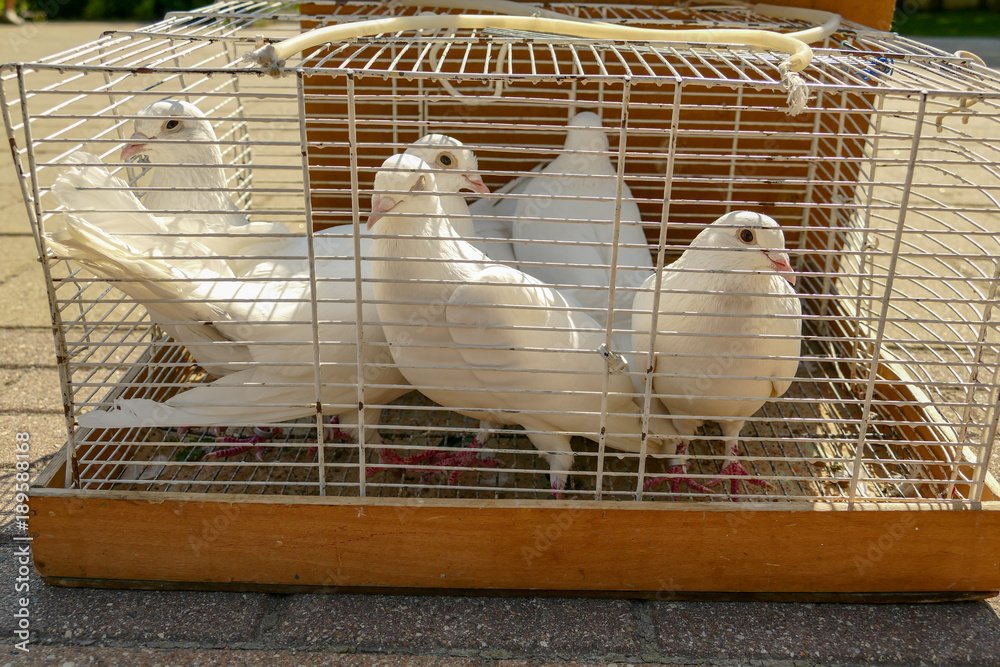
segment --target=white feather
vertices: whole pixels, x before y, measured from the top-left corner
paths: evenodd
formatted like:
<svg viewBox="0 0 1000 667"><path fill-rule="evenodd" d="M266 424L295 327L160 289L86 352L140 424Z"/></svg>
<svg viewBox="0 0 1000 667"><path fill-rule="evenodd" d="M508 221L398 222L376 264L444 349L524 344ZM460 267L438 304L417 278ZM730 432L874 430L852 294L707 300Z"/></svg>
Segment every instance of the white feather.
<svg viewBox="0 0 1000 667"><path fill-rule="evenodd" d="M373 200L373 271L378 311L393 357L405 377L431 399L468 416L491 423L520 425L531 432L528 437L549 461L553 488L562 489L574 458L567 430L597 440L600 428L601 392L606 363L597 351L605 336L599 324L551 287L518 270L495 262L458 236L446 217L427 164L412 155L390 157L377 175ZM631 380L625 375L609 376L607 445L634 453L640 449L641 412L633 400ZM668 444L661 438L652 438L651 451L664 451Z"/></svg>
<svg viewBox="0 0 1000 667"><path fill-rule="evenodd" d="M618 267L613 280L616 287L614 329L628 331L635 290L651 272L653 265L638 207L627 184L622 183L617 260L613 263L612 250L617 192L617 171L606 153L609 149L608 139L598 115L583 111L570 120L563 152L520 189L521 198L515 199L512 248L520 269L562 290L588 308L599 322L606 324L613 264ZM616 347L627 346L627 335L617 335Z"/></svg>
<svg viewBox="0 0 1000 667"><path fill-rule="evenodd" d="M301 277L275 281L249 281L203 270L192 276L159 258L140 253L74 216L66 216L67 229L49 242L57 253L67 253L102 277L113 279L118 287L190 336L183 341L197 358L204 350L229 350L238 361L225 377L180 394L162 404L145 401L122 401L113 412L92 412L79 417L82 426L134 426L151 423L162 426L188 426L257 423L294 419L315 414L316 402L311 282ZM348 414L358 406L356 309L353 300L353 261L344 260L340 276L324 275L316 284L321 393L324 414ZM365 405L383 404L409 391L400 374L381 366L390 361L372 304L363 307L364 362L366 366Z"/></svg>
<svg viewBox="0 0 1000 667"><path fill-rule="evenodd" d="M94 156L79 153L70 160L74 165L59 177L52 191L64 209L65 227L50 234L49 245L60 257L75 260L145 305L154 321L185 346L210 373L229 376L180 394L162 404L143 400L123 401L111 412L92 412L79 418L84 426L132 426L147 423L180 426L239 424L286 420L316 414L316 389L312 291L304 255L295 255L297 241L282 224L248 223L222 191L221 154L210 125L193 105L160 101L144 109L122 158L141 153L152 154L154 164L201 166L189 170L154 166L150 183L159 188L180 188L169 201L171 214L154 215L129 190L127 184L107 172ZM321 400L324 414L342 415L350 423L358 405L354 238L334 235L323 243L328 258L316 265ZM381 365L390 361L368 288L363 314L364 353L366 389L363 399L366 405L381 405L409 391L401 374ZM144 200L166 210L166 202L149 191Z"/></svg>
<svg viewBox="0 0 1000 667"><path fill-rule="evenodd" d="M789 280L793 279L780 225L765 215L742 211L727 214L700 232L680 258L663 271L656 327L653 390L673 418L679 432L689 437L703 421L719 421L728 445L726 467L734 462L738 436L746 419L758 411L767 401L785 394L797 370L801 333L801 304ZM640 355L648 349L656 276L648 277L635 300L633 349ZM740 240L740 233L752 234L752 242Z"/></svg>

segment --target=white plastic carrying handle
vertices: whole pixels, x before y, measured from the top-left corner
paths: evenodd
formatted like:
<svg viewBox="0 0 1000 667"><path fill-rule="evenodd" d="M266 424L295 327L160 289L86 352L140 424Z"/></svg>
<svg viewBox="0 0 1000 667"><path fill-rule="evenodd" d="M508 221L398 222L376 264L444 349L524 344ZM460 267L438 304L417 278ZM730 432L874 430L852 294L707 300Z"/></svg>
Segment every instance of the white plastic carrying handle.
<svg viewBox="0 0 1000 667"><path fill-rule="evenodd" d="M818 24L812 28L784 34L789 37L794 37L807 44L819 42L835 32L840 26L841 18L839 14L819 10L763 4L752 4L735 0L721 1L705 0L712 4L730 7L748 9L759 15L768 17L803 21ZM427 7L431 6L441 9L457 9L488 12L516 16L529 16L612 25L605 22L577 17L551 11L530 3L515 2L511 0L392 0L390 6Z"/></svg>
<svg viewBox="0 0 1000 667"><path fill-rule="evenodd" d="M823 21L822 25L797 33L783 34L765 30L724 28L668 30L632 27L574 18L553 18L545 16L421 14L347 23L315 29L275 44L266 45L245 55L240 62L265 68L271 75L280 76L286 58L305 49L328 43L338 43L361 37L405 31L452 29L480 29L493 28L537 32L584 38L655 42L731 44L760 47L789 54L779 66L783 85L788 93L789 114L795 115L804 110L809 91L798 72L808 66L812 58L812 50L803 39L814 41L832 33L839 24L839 16L825 12L755 4L754 9L763 15ZM492 8L516 5L520 11L535 10L534 6L505 2ZM465 7L476 0L462 0L457 3Z"/></svg>

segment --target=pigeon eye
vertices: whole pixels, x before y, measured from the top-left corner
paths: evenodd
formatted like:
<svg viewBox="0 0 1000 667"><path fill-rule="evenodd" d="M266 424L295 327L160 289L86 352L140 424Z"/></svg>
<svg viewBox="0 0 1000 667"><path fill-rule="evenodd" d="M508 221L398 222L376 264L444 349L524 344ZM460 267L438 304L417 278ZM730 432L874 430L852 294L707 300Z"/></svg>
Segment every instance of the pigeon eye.
<svg viewBox="0 0 1000 667"><path fill-rule="evenodd" d="M739 237L741 241L747 244L752 244L755 240L755 235L753 230L746 228L739 230Z"/></svg>
<svg viewBox="0 0 1000 667"><path fill-rule="evenodd" d="M164 129L168 131L173 131L180 127L180 121L176 120L168 120L164 125Z"/></svg>
<svg viewBox="0 0 1000 667"><path fill-rule="evenodd" d="M441 165L445 167L451 167L455 162L454 158L451 154L445 153L439 157L438 161Z"/></svg>
<svg viewBox="0 0 1000 667"><path fill-rule="evenodd" d="M410 189L411 192L420 192L425 190L426 184L426 177L422 175L418 179L414 185Z"/></svg>

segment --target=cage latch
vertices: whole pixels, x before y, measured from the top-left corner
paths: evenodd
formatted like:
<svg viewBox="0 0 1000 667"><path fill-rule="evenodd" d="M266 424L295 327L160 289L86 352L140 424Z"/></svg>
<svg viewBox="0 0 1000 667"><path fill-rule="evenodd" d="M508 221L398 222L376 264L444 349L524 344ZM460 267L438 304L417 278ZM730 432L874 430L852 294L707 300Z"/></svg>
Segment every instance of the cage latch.
<svg viewBox="0 0 1000 667"><path fill-rule="evenodd" d="M623 355L611 349L605 344L601 344L597 350L604 358L609 367L611 372L617 374L623 372L627 367L627 361Z"/></svg>

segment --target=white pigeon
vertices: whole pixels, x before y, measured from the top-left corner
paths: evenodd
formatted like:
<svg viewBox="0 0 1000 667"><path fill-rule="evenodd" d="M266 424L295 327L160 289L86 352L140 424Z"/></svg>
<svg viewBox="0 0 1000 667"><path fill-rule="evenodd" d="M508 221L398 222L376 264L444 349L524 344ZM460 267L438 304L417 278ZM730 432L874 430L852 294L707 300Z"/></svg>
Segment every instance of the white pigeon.
<svg viewBox="0 0 1000 667"><path fill-rule="evenodd" d="M769 401L785 394L795 375L800 356L801 304L792 286L795 281L780 226L767 215L744 211L727 213L700 232L679 259L663 270L654 347L653 392L671 415L678 433L689 438L705 420L721 424L727 457L720 473L730 479L730 492L735 498L740 477L764 487L767 483L751 478L738 459L738 438L744 422ZM635 299L633 349L640 355L648 351L656 276L648 277ZM674 477L673 486L685 480L692 488L703 489L686 478ZM651 480L650 486L666 479Z"/></svg>
<svg viewBox="0 0 1000 667"><path fill-rule="evenodd" d="M65 166L50 189L53 197L58 205L71 214L85 217L88 223L136 248L141 248L159 256L172 256L195 272L207 262L212 263L213 270L226 271L227 262L197 255L207 249L196 233L189 235L189 230L205 230L216 224L215 215L193 209L182 215L153 215L140 201L126 182L109 172L97 156L83 151L75 151L63 159Z"/></svg>
<svg viewBox="0 0 1000 667"><path fill-rule="evenodd" d="M96 156L77 151L66 160L72 166L59 176L52 193L67 212L85 215L88 222L128 243L133 250L171 259L171 266L194 279L203 267L216 278L237 276L250 280L290 278L309 279L307 239L302 235L292 235L284 224L249 221L237 211L229 197L218 140L210 122L194 104L168 99L151 103L136 113L135 131L120 155L124 162L143 154L151 160L150 189L140 202L125 182L111 175ZM244 368L251 359L243 345L228 344L210 328L167 317L146 301L152 319L175 340L184 343L200 365L213 375L224 375ZM478 172L476 156L458 141L445 135L427 135L410 147L449 172L442 180L454 197L447 198L456 216L469 220L466 204L458 192L466 188L480 193L489 192ZM354 238L341 227L314 234L316 273L333 290L333 281L340 281L344 299L353 299ZM370 266L362 261L363 300L371 301ZM214 254L227 259L230 273L208 258ZM361 238L362 256L369 254L370 239ZM160 211L159 216L148 211L150 207Z"/></svg>
<svg viewBox="0 0 1000 667"><path fill-rule="evenodd" d="M250 281L204 270L192 275L172 265L170 261L138 250L75 215L65 214L66 227L50 237L49 244L60 258L69 257L105 277L136 300L153 306L172 321L198 323L218 340L245 350L252 366L181 393L162 403L144 399L119 400L111 411L94 411L80 416L79 424L86 427L237 425L284 421L316 414L316 385L311 283L307 280ZM344 260L341 278L316 281L316 292L322 413L343 416L344 423L354 423L358 402L356 306L352 298L344 298L346 283L353 295L353 261ZM372 406L365 423L377 424L379 406L411 390L393 366L372 303L363 304L364 370L364 406ZM377 432L365 436L376 442Z"/></svg>
<svg viewBox="0 0 1000 667"><path fill-rule="evenodd" d="M169 203L152 201L170 213L152 215L122 180L110 175L95 156L79 153L69 159L73 166L58 177L52 192L65 210L66 229L53 233L50 244L65 258L74 259L115 283L147 308L155 322L186 347L209 373L234 376L177 396L163 406L149 401L123 402L114 413L92 413L81 420L84 425L132 425L149 422L153 414L160 425L188 426L288 420L315 413L315 396L312 357L308 272L287 269L280 275L292 281L249 281L239 274L241 264L257 267L267 262L244 253L259 246L281 246L294 238L282 224L247 222L243 215L223 211L235 209L226 193L217 190L224 185L221 156L211 125L194 105L165 100L140 110L135 133L121 154L125 160L141 153L154 156L150 183L163 188L178 188ZM353 238L341 236L339 252L327 247L332 258L317 270L322 360L343 366L323 366L323 403L352 405L346 412L337 405L323 407L328 414L344 414L346 423L357 410L356 378L350 376L355 359L356 327ZM396 386L371 392L374 404L386 402L408 391L401 374L366 365L372 382ZM375 319L374 306L366 306L364 339L377 345L384 340ZM376 363L392 360L384 349L368 347L364 359ZM185 181L187 172L207 177L209 190ZM297 359L304 364L283 369L281 365ZM179 164L204 166L188 170L170 167ZM283 406L282 402L309 404L305 413L300 405ZM372 413L365 422L375 423L378 413ZM225 407L217 410L207 407L214 402ZM264 369L250 364L275 364Z"/></svg>
<svg viewBox="0 0 1000 667"><path fill-rule="evenodd" d="M213 224L212 215L193 211L183 216L156 216L150 213L135 196L124 181L110 174L97 157L88 153L76 152L65 158L69 167L58 176L52 188L53 198L64 208L64 219L68 227L85 225L100 231L95 240L107 237L106 247L90 247L86 241L75 246L70 236L57 230L49 238L62 242L62 258L78 260L88 266L101 265L101 278L126 277L106 256L114 257L119 248L127 247L129 252L144 255L148 260L168 262L171 268L196 281L204 271L206 279L234 277L229 262L219 257L201 242L202 236L190 237L173 229L205 229ZM214 329L197 320L168 314L169 304L158 303L159 297L143 292L133 295L145 302L152 321L175 340L183 343L203 368L214 375L223 375L239 369L238 363L250 361L246 346L234 344Z"/></svg>
<svg viewBox="0 0 1000 667"><path fill-rule="evenodd" d="M464 147L461 142L447 135L429 134L416 141L404 152L421 158L434 169L443 208L456 232L475 247L495 261L513 265L516 261L510 241L515 201L509 197L494 199L479 199L469 205L459 191L470 190L482 194L490 193L479 172L478 159L473 151ZM500 191L506 193L519 181L513 181Z"/></svg>
<svg viewBox="0 0 1000 667"><path fill-rule="evenodd" d="M405 152L419 157L439 170L437 176L445 208L462 227L460 234L471 238L474 234L468 207L460 191L469 190L481 193L490 192L479 173L476 155L459 141L447 135L428 134L415 141ZM261 238L259 242L246 244L242 250L249 256L258 258L253 265L239 272L240 276L251 279L308 276L308 241L304 235L293 235L286 238ZM323 264L329 259L339 263L354 256L353 226L341 225L323 230L312 235L317 274L329 273ZM362 262L363 283L362 288L364 301L372 301L371 274L368 262ZM367 234L367 226L362 226L360 243L361 257L370 256L371 239Z"/></svg>
<svg viewBox="0 0 1000 667"><path fill-rule="evenodd" d="M153 422L162 426L217 425L288 420L314 413L313 371L302 366L282 376L277 368L252 367L258 363L278 363L282 357L263 342L279 342L289 354L306 353L312 342L302 339L309 329L288 327L286 341L280 323L290 317L307 318L309 269L305 236L289 234L287 228L219 213L218 191L196 191L176 197L187 210L153 216L119 178L110 175L95 156L78 154L52 190L66 210L67 226L77 233L56 233L52 245L64 255L92 268L98 275L112 280L134 299L144 304L152 317L172 338L184 344L208 373L230 377L184 392L162 404L144 400L121 401L112 413L92 413L80 419L83 426L119 426ZM142 152L154 154L156 163L222 165L213 129L195 106L161 101L145 108L131 141L156 138L157 122L169 136L189 138L204 155L194 157L186 143L129 144L123 151L123 160ZM354 237L335 230L314 235L319 298L321 319L350 322L354 315ZM450 157L457 161L445 182L453 193L465 188L488 193L477 171L475 155L452 138L438 135L414 144L444 166ZM368 381L392 386L366 391L366 398L383 404L409 391L398 371L366 365ZM322 403L342 404L347 389L349 403L356 403L355 379L340 368L324 366ZM361 266L366 342L377 345L385 341L374 312L370 265L366 260ZM321 326L324 351L337 344L342 347L332 363L350 363L357 332L352 324L345 327ZM150 179L160 187L173 187L172 178L184 172L156 165ZM402 465L426 459L426 454L403 459L387 448L378 451L381 462ZM392 361L386 350L368 346L364 360L376 363ZM357 412L333 405L323 407L327 414L337 415L346 426ZM201 171L215 177L214 188L223 183L222 169ZM361 237L362 256L369 254L371 238ZM366 412L366 424L377 423L380 411ZM297 306L279 303L285 296L299 300ZM234 318L248 321L238 327L226 323ZM456 195L454 207L465 208L464 199ZM173 281L167 290L158 281L168 277ZM381 441L374 430L368 436L369 443ZM123 236L122 243L100 230ZM438 463L454 460L445 454ZM215 209L206 214L196 207ZM224 261L215 253L228 253ZM221 300L207 305L204 299Z"/></svg>
<svg viewBox="0 0 1000 667"><path fill-rule="evenodd" d="M216 212L214 231L228 231L230 227L248 224L247 218L240 213L230 197L220 145L212 125L197 106L181 100L163 99L150 104L135 113L134 131L121 153L121 161L126 162L143 155L158 168L150 173L149 189L143 196L143 204L154 214L168 214L186 210Z"/></svg>
<svg viewBox="0 0 1000 667"><path fill-rule="evenodd" d="M602 325L607 321L609 287L612 281L612 247L617 187L617 171L607 154L609 142L599 117L590 111L575 114L569 123L563 152L524 185L516 201L513 225L513 251L520 269L556 287L586 307ZM615 330L628 330L631 322L631 308L636 290L653 270L653 264L638 207L627 184L622 185L614 307L616 314L613 323ZM615 336L616 347L627 347L627 333Z"/></svg>
<svg viewBox="0 0 1000 667"><path fill-rule="evenodd" d="M490 240L473 244L496 261L515 266L517 261L511 241L513 234L513 224L517 203L516 195L521 193L532 177L524 176L513 179L493 192L494 196L476 199L469 205L476 237ZM532 173L540 172L545 165L541 164L532 169Z"/></svg>
<svg viewBox="0 0 1000 667"><path fill-rule="evenodd" d="M289 234L289 228L279 223L248 221L247 217L237 209L230 196L231 185L227 181L219 142L211 123L196 105L179 100L165 99L151 103L136 113L134 132L121 152L121 161L131 161L143 155L151 163L148 189L142 197L143 206L163 221L169 232L195 238L218 255L230 258L235 273L241 273L250 263L241 261L248 253L245 246Z"/></svg>
<svg viewBox="0 0 1000 667"><path fill-rule="evenodd" d="M415 141L405 152L420 158L435 170L436 181L441 194L442 205L452 224L461 237L471 241L476 235L465 198L459 193L465 189L487 195L490 191L478 171L478 161L474 152L466 148L459 140L444 134L428 134Z"/></svg>
<svg viewBox="0 0 1000 667"><path fill-rule="evenodd" d="M601 396L607 363L597 350L604 340L604 332L594 319L573 308L559 292L515 268L496 263L456 234L443 209L433 173L427 164L413 155L397 155L385 161L376 176L369 224L373 233L372 258L378 313L395 362L409 382L435 402L489 425L520 425L528 431L527 437L549 462L551 487L558 495L564 487L572 464L571 432L598 441L600 432ZM622 374L607 377L606 445L623 451L640 452L641 413L633 399L631 379ZM673 453L668 448L677 441L658 435L649 437L649 453ZM660 420L668 436L674 434L667 420Z"/></svg>

